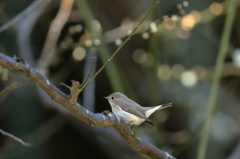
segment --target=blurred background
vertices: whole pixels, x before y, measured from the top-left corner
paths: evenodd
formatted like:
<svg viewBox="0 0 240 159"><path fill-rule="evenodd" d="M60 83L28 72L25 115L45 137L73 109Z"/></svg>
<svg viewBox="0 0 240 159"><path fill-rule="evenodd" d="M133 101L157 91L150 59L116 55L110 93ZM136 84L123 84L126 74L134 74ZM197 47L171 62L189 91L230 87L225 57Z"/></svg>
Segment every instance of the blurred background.
<svg viewBox="0 0 240 159"><path fill-rule="evenodd" d="M218 53L226 16L228 0L224 1L205 0L201 1L162 0L152 13L139 28L136 33L120 51L117 55L97 77L79 96L79 103L92 112L99 113L105 110L111 110L110 106L104 97L116 91L123 93L143 106L158 105L164 103L172 102L174 106L157 112L150 117L155 125L143 124L132 129L137 136L180 159L191 159L196 158L202 125L206 113L216 60ZM155 2L154 0L123 0L119 1L101 0L34 0L0 0L0 52L10 56L18 55L44 75L63 92L69 94L69 90L59 83L71 84L71 80L83 81L92 66L92 57L97 57L92 74L100 68L123 42ZM9 70L0 66L0 129L12 134L31 144L31 147L24 146L8 137L0 135L0 159L52 159L99 158L110 159L147 158L145 155L132 151L114 128L100 128L87 125L72 115L63 107L54 102L39 88L21 74ZM239 137L240 129L240 98L240 42L240 11L238 7L235 17L225 61L213 119L211 123L206 159L240 159L240 141Z"/></svg>

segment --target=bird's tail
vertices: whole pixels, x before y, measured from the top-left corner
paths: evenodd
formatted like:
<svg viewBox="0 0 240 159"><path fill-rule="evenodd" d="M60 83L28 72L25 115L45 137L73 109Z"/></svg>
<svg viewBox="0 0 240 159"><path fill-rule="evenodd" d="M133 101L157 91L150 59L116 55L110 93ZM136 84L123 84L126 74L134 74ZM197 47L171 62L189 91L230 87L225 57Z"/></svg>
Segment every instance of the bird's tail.
<svg viewBox="0 0 240 159"><path fill-rule="evenodd" d="M143 108L146 109L145 116L148 117L157 110L163 109L169 107L173 106L172 105L172 103L165 103L167 104L158 105L160 106L148 107Z"/></svg>
<svg viewBox="0 0 240 159"><path fill-rule="evenodd" d="M163 109L173 106L172 103L168 103L160 105L158 109L157 110Z"/></svg>

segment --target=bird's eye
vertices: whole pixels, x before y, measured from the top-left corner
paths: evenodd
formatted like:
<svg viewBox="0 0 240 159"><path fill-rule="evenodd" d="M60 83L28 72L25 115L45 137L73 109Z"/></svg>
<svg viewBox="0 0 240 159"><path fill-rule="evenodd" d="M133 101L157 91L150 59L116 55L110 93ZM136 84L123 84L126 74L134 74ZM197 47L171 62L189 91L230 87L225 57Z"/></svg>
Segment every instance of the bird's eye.
<svg viewBox="0 0 240 159"><path fill-rule="evenodd" d="M114 97L111 97L112 100L114 100Z"/></svg>

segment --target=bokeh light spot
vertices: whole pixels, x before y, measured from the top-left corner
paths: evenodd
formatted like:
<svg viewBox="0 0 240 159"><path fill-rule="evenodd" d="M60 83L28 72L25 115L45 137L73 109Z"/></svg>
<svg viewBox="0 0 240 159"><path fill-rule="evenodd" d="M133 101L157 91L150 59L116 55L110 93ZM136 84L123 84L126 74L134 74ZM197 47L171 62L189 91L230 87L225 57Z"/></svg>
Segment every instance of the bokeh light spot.
<svg viewBox="0 0 240 159"><path fill-rule="evenodd" d="M129 36L132 32L132 30L128 30L127 33Z"/></svg>
<svg viewBox="0 0 240 159"><path fill-rule="evenodd" d="M94 45L97 46L101 44L101 41L98 39L94 39L93 42Z"/></svg>
<svg viewBox="0 0 240 159"><path fill-rule="evenodd" d="M73 57L76 61L80 61L84 59L86 55L86 50L82 47L76 47L73 51L72 55Z"/></svg>
<svg viewBox="0 0 240 159"><path fill-rule="evenodd" d="M180 18L176 15L172 15L171 18L173 21L178 21L179 19Z"/></svg>
<svg viewBox="0 0 240 159"><path fill-rule="evenodd" d="M188 1L184 1L183 4L184 7L188 7L189 5Z"/></svg>
<svg viewBox="0 0 240 159"><path fill-rule="evenodd" d="M115 45L120 46L122 44L122 40L120 39L116 39L115 41Z"/></svg>
<svg viewBox="0 0 240 159"><path fill-rule="evenodd" d="M186 15L182 18L181 25L183 29L187 30L191 30L194 26L196 22L195 18L192 14L188 14Z"/></svg>
<svg viewBox="0 0 240 159"><path fill-rule="evenodd" d="M96 32L100 33L102 29L100 22L96 20L92 20L91 22L91 26L94 32Z"/></svg>
<svg viewBox="0 0 240 159"><path fill-rule="evenodd" d="M210 8L209 9L212 14L218 16L218 15L222 14L223 10L223 8L221 4L217 2L213 2L210 6Z"/></svg>
<svg viewBox="0 0 240 159"><path fill-rule="evenodd" d="M187 71L183 73L182 73L181 77L181 81L183 85L187 87L191 87L195 85L196 84L198 80L196 74L192 71Z"/></svg>
<svg viewBox="0 0 240 159"><path fill-rule="evenodd" d="M150 30L152 33L156 33L158 31L157 26L158 25L154 22L151 22L150 25Z"/></svg>
<svg viewBox="0 0 240 159"><path fill-rule="evenodd" d="M148 39L150 37L149 33L145 32L142 34L142 38L144 39Z"/></svg>
<svg viewBox="0 0 240 159"><path fill-rule="evenodd" d="M163 80L167 80L166 81L170 79L171 77L171 70L170 66L166 65L163 65L159 66L157 73L158 77Z"/></svg>
<svg viewBox="0 0 240 159"><path fill-rule="evenodd" d="M87 40L86 39L85 44L87 47L91 47L92 45L92 41L91 40Z"/></svg>
<svg viewBox="0 0 240 159"><path fill-rule="evenodd" d="M233 63L236 67L240 68L240 49L238 48L239 49L235 49L232 54Z"/></svg>
<svg viewBox="0 0 240 159"><path fill-rule="evenodd" d="M80 25L76 25L74 28L76 32L81 32L83 30L83 26L79 24Z"/></svg>

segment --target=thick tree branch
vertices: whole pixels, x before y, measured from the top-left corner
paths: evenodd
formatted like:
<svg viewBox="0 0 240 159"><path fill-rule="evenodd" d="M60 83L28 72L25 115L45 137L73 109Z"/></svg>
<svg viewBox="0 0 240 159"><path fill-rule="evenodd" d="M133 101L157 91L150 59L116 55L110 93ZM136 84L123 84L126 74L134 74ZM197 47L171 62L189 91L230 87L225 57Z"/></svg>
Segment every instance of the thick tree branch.
<svg viewBox="0 0 240 159"><path fill-rule="evenodd" d="M59 103L71 112L80 119L88 124L93 126L104 127L112 127L116 129L125 140L130 147L135 151L141 152L147 155L152 158L165 159L174 159L174 157L150 144L143 141L139 138L134 135L132 131L128 128L123 119L109 112L101 113L93 113L83 107L78 103L72 101L76 101L75 97L73 97L73 94L67 95L62 92L45 77L27 63L23 61L19 61L17 57L10 57L0 53L0 65L9 69L19 72L35 82L37 86L41 87L53 100ZM78 87L78 84L73 83L72 87ZM74 90L70 93L76 93Z"/></svg>

